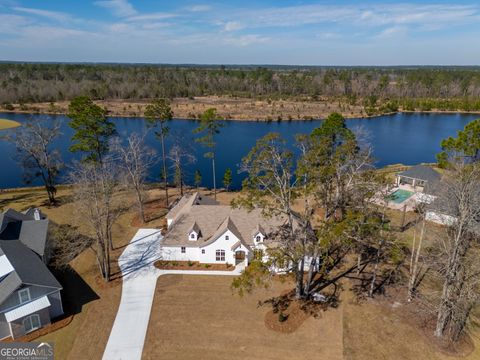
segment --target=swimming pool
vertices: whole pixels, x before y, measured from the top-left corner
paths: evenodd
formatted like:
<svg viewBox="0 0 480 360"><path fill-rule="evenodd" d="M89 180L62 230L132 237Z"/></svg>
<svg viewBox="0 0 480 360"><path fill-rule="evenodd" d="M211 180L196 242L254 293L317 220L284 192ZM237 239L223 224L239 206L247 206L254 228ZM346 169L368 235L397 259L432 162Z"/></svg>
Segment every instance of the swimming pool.
<svg viewBox="0 0 480 360"><path fill-rule="evenodd" d="M387 199L392 201L397 204L399 204L405 201L409 198L414 194L413 192L401 189L399 189L387 196Z"/></svg>

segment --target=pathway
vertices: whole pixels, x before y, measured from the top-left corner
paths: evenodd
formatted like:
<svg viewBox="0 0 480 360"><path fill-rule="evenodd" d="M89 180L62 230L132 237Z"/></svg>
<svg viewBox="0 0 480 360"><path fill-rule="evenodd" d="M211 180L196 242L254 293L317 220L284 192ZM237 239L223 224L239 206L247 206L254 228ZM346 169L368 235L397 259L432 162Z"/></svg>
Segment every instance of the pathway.
<svg viewBox="0 0 480 360"><path fill-rule="evenodd" d="M141 359L151 311L158 276L168 274L197 275L239 275L243 269L243 264L238 265L233 271L170 270L159 270L153 264L159 257L161 231L154 229L139 229L118 260L123 277L122 295L119 307L110 335L103 357L104 360L132 360Z"/></svg>

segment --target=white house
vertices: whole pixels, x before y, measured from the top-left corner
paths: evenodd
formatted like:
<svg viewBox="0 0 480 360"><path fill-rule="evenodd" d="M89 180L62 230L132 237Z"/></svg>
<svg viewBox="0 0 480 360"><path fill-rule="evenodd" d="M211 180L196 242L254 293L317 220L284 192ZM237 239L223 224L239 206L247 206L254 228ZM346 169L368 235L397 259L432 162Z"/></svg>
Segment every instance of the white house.
<svg viewBox="0 0 480 360"><path fill-rule="evenodd" d="M255 251L264 253L269 234L284 222L279 217L265 218L258 208L250 212L243 209L235 209L227 205L220 205L211 199L195 193L183 197L172 209L167 215L167 232L161 242L161 260L190 261L197 261L201 263L222 263L236 264L245 261L246 265L253 256Z"/></svg>

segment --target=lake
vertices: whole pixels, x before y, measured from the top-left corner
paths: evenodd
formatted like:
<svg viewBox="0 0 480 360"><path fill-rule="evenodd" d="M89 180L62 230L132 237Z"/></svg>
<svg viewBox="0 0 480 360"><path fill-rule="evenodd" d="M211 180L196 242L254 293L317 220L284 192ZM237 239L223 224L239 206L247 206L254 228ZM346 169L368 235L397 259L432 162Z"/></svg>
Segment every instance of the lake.
<svg viewBox="0 0 480 360"><path fill-rule="evenodd" d="M352 128L361 126L368 131L373 148L377 167L400 163L411 165L424 162L434 162L436 153L440 151L440 141L444 138L454 135L469 122L480 116L471 114L442 114L400 113L398 114L366 119L352 119L347 121L348 127ZM295 134L308 133L320 125L320 120L311 121L254 122L234 121L226 121L217 139L217 186L221 187L225 168L231 168L234 176L234 188L240 187L243 176L237 174L238 164L259 138L270 132L278 132L292 144ZM169 122L171 138L182 138L182 143L190 145L197 161L187 167L187 183L193 183L193 175L196 168L202 172L202 186L212 187L211 160L203 157L204 149L194 141L192 130L198 126L198 121L177 119ZM24 186L21 169L14 160L15 148L9 143L0 139L0 188L8 188ZM62 137L54 144L61 152L64 160L67 164L79 155L71 155L68 150L73 132L68 125L69 118L62 115L55 116L35 114L20 114L0 113L0 118L10 119L23 123L27 118L48 123L58 118L62 123ZM142 133L148 131L146 120L139 118L112 118L119 135L124 137L133 132ZM160 152L160 144L150 129L146 137L147 144ZM150 172L150 181L159 181L160 161ZM172 141L170 138L167 142L167 148L171 145Z"/></svg>

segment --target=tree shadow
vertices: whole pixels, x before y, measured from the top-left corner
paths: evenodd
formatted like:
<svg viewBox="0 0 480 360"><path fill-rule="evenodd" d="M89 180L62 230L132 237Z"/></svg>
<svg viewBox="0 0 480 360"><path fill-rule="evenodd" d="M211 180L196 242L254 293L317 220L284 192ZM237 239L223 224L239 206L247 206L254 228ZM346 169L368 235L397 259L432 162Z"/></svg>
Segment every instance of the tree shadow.
<svg viewBox="0 0 480 360"><path fill-rule="evenodd" d="M58 269L53 268L51 271L63 287L61 294L62 296L62 302L64 310L64 316L74 315L82 312L82 309L84 305L101 298L97 294L69 264L68 266Z"/></svg>

